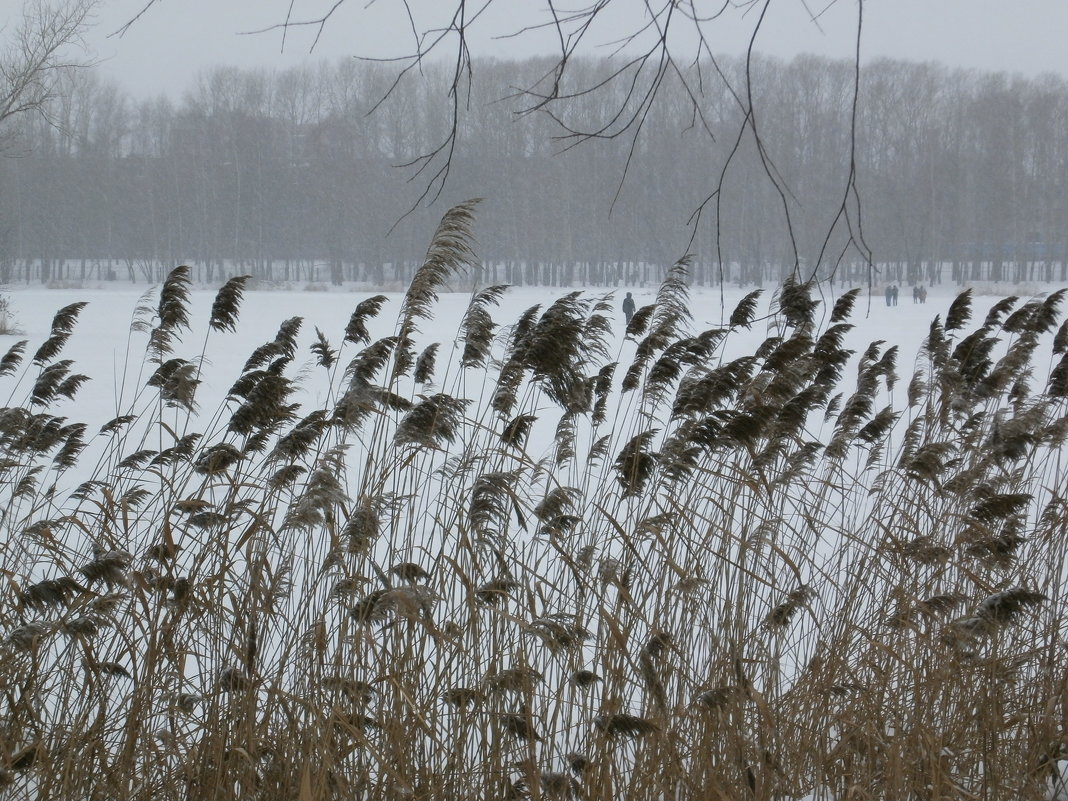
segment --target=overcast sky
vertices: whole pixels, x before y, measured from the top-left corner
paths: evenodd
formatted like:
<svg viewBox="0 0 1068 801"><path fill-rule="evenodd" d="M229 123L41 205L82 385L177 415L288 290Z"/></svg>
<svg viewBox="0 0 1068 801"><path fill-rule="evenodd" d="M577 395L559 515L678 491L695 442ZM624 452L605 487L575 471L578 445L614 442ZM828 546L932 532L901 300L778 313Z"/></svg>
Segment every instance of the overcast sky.
<svg viewBox="0 0 1068 801"><path fill-rule="evenodd" d="M142 9L149 0L101 0L97 26L89 37L104 74L140 97L168 93L177 99L199 71L218 65L283 68L309 60L357 56L386 57L403 55L411 50L412 34L400 0L346 0L327 24L310 56L315 25L289 31L284 48L280 30L247 34L284 21L291 0L158 0L122 37L111 35ZM864 0L863 59L889 57L915 61L937 61L953 66L1036 75L1048 71L1068 78L1068 0ZM788 58L804 51L841 59L853 53L858 0L773 0L757 41L760 50ZM495 0L472 30L471 52L474 56L523 57L550 50L554 40L538 30L511 39L500 36L545 19L543 0ZM734 0L725 14L705 27L715 49L727 53L743 51L759 7ZM615 0L610 9L630 7L625 17L592 32L587 41L610 53L609 43L619 32L615 26L642 20L643 0ZM420 26L431 27L444 23L433 16L449 6L449 0L409 0ZM293 20L312 19L334 4L335 0L293 0ZM698 8L717 9L724 0L697 0ZM589 0L556 3L561 8L585 7ZM820 16L814 23L805 7ZM17 0L0 0L1 7Z"/></svg>

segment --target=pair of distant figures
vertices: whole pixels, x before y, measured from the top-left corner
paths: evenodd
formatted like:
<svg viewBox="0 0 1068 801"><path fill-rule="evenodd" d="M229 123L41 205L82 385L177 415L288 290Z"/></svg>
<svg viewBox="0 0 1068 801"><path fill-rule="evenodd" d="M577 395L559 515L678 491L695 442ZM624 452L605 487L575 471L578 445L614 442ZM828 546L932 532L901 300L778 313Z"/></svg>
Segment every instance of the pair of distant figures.
<svg viewBox="0 0 1068 801"><path fill-rule="evenodd" d="M886 306L894 306L898 305L899 288L895 283L886 287L885 294ZM912 290L914 304L921 304L926 302L927 296L927 290L925 286L921 285L915 285Z"/></svg>

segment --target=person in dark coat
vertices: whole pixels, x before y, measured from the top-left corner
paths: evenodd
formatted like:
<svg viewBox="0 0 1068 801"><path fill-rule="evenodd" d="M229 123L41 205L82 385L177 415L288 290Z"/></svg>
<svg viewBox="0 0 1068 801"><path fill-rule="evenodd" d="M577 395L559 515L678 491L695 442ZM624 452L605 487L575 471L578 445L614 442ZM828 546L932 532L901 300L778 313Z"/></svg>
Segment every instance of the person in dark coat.
<svg viewBox="0 0 1068 801"><path fill-rule="evenodd" d="M898 299L899 289L896 284L891 287L891 297L892 305L894 306L898 305Z"/></svg>
<svg viewBox="0 0 1068 801"><path fill-rule="evenodd" d="M888 285L885 290L885 300L887 307L891 306L893 297L893 285Z"/></svg>
<svg viewBox="0 0 1068 801"><path fill-rule="evenodd" d="M627 292L622 304L622 310L624 314L627 326L629 325L635 310L635 304L631 292Z"/></svg>

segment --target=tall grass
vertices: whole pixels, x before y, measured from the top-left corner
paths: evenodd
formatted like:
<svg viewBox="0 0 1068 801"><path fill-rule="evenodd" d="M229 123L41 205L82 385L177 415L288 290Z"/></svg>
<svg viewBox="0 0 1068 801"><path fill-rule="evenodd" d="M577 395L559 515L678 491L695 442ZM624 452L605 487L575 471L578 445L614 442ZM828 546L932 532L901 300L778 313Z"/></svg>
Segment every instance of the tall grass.
<svg viewBox="0 0 1068 801"><path fill-rule="evenodd" d="M471 203L447 213L403 302L393 335L374 341L367 324L385 305L381 296L359 302L344 332L317 332L310 352L332 387L320 409L296 404L299 317L282 322L275 338L254 349L215 415L199 409L200 360L224 343L238 316L245 279L235 277L218 292L200 356L177 356L190 336L189 275L179 267L140 321L147 335L143 385L124 399L127 409L97 434L50 411L86 381L62 353L83 304L63 308L34 354L20 341L0 362L22 399L0 411L4 543L0 552L0 778L5 796L62 799L537 799L1042 798L1066 735L1063 565L1068 539L1062 442L1068 430L1068 329L1057 321L1061 296L998 302L975 328L967 292L939 319L904 378L896 348L877 342L855 357L845 346L855 292L824 310L807 285L784 284L761 320L758 292L744 299L723 328L692 330L684 260L670 270L655 300L630 321L633 359L614 362L610 300L570 293L501 327L491 317L502 287L476 294L458 332L457 359L415 344L447 282L474 268ZM751 355L725 356L738 331L761 325L769 335ZM890 391L907 380L907 405L895 409Z"/></svg>

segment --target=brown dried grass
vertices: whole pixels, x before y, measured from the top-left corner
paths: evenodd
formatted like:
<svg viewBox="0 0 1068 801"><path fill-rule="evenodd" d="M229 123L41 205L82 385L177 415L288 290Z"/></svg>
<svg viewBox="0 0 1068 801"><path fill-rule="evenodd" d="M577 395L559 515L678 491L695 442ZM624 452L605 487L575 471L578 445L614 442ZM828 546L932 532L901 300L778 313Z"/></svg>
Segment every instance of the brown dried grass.
<svg viewBox="0 0 1068 801"><path fill-rule="evenodd" d="M421 395L435 350L408 376L415 323L430 317L436 292L473 261L469 203L446 216L391 337L373 344L366 323L382 309L381 296L359 304L336 352L319 330L311 351L337 381L332 404L308 411L291 401L299 317L253 354L210 430L190 434L169 426L155 449L164 408L195 409L198 358L169 357L188 325L186 276L179 271L164 287L148 347L154 403L103 427L104 453L76 491L57 490L84 450L84 427L48 413L56 398L82 389L61 353L79 308L63 309L27 371L27 398L0 411L0 485L6 541L0 550L0 782L4 796L67 799L656 799L921 798L1039 799L1068 733L1063 581L1068 532L1063 445L1066 411L1059 373L1044 387L1058 303L998 304L975 332L966 332L972 298L962 294L921 352L904 410L892 403L896 350L876 343L861 358L856 390L839 402L851 294L835 305L830 328L820 333L812 288L790 283L779 296L766 343L756 354L727 361L722 349L733 328L755 325L757 294L747 297L722 331L690 332L684 261L672 268L655 302L631 321L637 354L619 384L608 353L604 303L573 294L499 332L489 313L501 289L477 294L461 331L464 350L433 395ZM244 280L223 287L209 326L220 337L234 327ZM558 433L548 456L527 450L534 426ZM26 343L18 343L2 364L14 371Z"/></svg>

